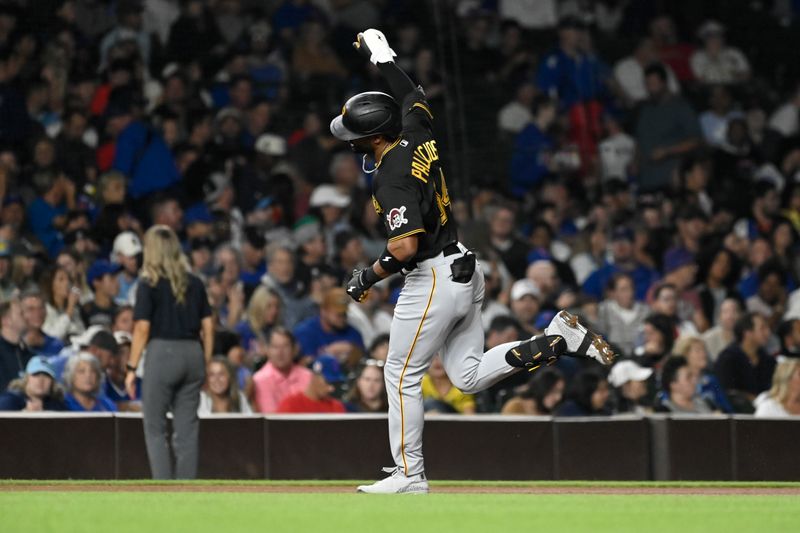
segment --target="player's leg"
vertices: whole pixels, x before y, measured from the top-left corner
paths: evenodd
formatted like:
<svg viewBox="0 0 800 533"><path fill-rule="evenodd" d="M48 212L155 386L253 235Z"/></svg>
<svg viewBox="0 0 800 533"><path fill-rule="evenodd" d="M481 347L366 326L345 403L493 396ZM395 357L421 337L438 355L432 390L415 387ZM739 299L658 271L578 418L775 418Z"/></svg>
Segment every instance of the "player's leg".
<svg viewBox="0 0 800 533"><path fill-rule="evenodd" d="M415 271L408 275L402 292L395 309L390 332L389 351L384 371L389 407L389 431L390 445L396 468L392 476L373 485L358 487L359 492L427 492L427 483L424 477L424 464L422 452L422 436L424 416L421 382L434 354L440 349L443 338L442 320L450 320L441 291L442 281L432 269L424 272Z"/></svg>

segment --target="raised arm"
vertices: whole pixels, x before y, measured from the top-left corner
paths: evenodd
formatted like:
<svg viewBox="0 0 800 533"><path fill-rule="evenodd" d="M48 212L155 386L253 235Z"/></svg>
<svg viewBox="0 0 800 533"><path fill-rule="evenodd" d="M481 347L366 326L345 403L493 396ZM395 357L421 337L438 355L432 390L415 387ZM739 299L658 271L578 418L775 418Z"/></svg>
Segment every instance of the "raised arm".
<svg viewBox="0 0 800 533"><path fill-rule="evenodd" d="M404 71L394 63L395 52L390 48L387 40L381 30L369 29L358 34L353 46L365 57L377 67L389 85L392 95L398 102L402 102L408 94L414 91L416 87L412 81Z"/></svg>

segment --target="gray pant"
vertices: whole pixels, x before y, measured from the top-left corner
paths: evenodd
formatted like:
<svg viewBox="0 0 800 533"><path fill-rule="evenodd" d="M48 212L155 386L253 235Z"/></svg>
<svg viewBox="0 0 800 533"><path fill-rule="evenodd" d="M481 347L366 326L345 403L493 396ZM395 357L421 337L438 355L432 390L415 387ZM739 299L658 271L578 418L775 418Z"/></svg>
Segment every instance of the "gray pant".
<svg viewBox="0 0 800 533"><path fill-rule="evenodd" d="M501 344L484 353L484 333L481 322L481 308L484 295L484 279L479 265L469 283L457 283L451 279L450 264L460 256L456 254L446 257L440 255L422 262L407 276L395 309L391 326L389 352L384 371L389 404L389 433L391 450L396 464L405 475L414 475L424 471L422 440L424 416L421 382L435 354L439 353L446 371L453 385L465 393L475 393L518 371L506 363L504 355L522 341Z"/></svg>
<svg viewBox="0 0 800 533"><path fill-rule="evenodd" d="M205 380L205 368L203 352L199 340L170 340L154 339L149 342L145 362L145 372L142 384L142 397L145 439L153 479L193 479L197 477L199 423L197 412L200 396L200 390ZM167 413L170 409L173 414L173 426L174 434L172 443L177 465L173 471L168 443L167 424Z"/></svg>

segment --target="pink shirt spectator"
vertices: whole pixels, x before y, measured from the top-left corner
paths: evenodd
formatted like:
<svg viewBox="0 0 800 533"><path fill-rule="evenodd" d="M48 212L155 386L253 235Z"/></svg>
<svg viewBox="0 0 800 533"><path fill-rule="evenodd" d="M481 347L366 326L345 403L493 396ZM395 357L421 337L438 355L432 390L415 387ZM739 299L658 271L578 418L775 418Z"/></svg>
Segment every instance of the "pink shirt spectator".
<svg viewBox="0 0 800 533"><path fill-rule="evenodd" d="M281 401L288 396L305 390L311 380L312 372L308 369L299 365L293 365L287 373L282 373L269 362L253 376L255 391L255 400L258 411L262 413L275 413Z"/></svg>

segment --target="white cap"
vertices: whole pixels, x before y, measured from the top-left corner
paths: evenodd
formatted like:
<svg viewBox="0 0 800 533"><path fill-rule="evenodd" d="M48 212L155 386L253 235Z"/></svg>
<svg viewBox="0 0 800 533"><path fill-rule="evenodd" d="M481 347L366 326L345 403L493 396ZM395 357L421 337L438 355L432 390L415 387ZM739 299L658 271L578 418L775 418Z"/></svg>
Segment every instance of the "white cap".
<svg viewBox="0 0 800 533"><path fill-rule="evenodd" d="M71 345L75 350L79 350L80 348L89 346L93 337L99 332L108 329L100 325L92 325L86 329L83 333L74 335L70 337Z"/></svg>
<svg viewBox="0 0 800 533"><path fill-rule="evenodd" d="M113 254L118 254L127 257L133 257L141 253L143 248L140 238L134 233L130 231L119 233L113 242Z"/></svg>
<svg viewBox="0 0 800 533"><path fill-rule="evenodd" d="M255 144L255 150L262 154L272 156L282 156L287 154L287 144L285 138L274 134L266 133L259 136Z"/></svg>
<svg viewBox="0 0 800 533"><path fill-rule="evenodd" d="M714 20L709 20L702 25L698 30L697 34L700 39L704 40L713 35L719 35L724 34L725 30L724 26L718 22Z"/></svg>
<svg viewBox="0 0 800 533"><path fill-rule="evenodd" d="M609 381L613 387L620 387L630 381L645 381L653 374L653 369L642 367L633 361L628 360L621 361L614 365L609 374Z"/></svg>
<svg viewBox="0 0 800 533"><path fill-rule="evenodd" d="M333 206L335 207L344 208L350 205L350 197L343 193L335 186L327 184L323 184L315 188L311 195L309 203L311 207Z"/></svg>
<svg viewBox="0 0 800 533"><path fill-rule="evenodd" d="M541 294L541 292L534 282L528 279L520 279L512 285L510 296L512 301L516 301L527 295L533 296L538 299Z"/></svg>

